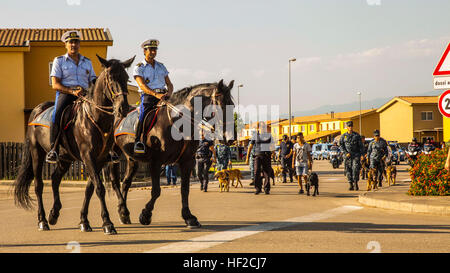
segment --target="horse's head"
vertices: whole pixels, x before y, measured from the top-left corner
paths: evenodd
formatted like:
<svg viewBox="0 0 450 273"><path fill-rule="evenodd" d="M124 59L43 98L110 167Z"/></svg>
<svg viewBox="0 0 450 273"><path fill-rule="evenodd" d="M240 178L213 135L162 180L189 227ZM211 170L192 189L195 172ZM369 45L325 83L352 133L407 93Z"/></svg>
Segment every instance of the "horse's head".
<svg viewBox="0 0 450 273"><path fill-rule="evenodd" d="M124 116L128 113L129 104L127 98L128 92L127 85L129 77L127 71L126 73L126 68L130 67L134 60L135 56L127 61L123 62L114 59L106 60L97 55L97 57L104 68L104 70L98 79L103 81L103 87L104 92L103 93L104 97L112 103L115 115L118 113Z"/></svg>
<svg viewBox="0 0 450 273"><path fill-rule="evenodd" d="M234 104L231 93L234 84L233 80L227 85L223 83L223 80L218 81L220 82L204 86L200 86L196 92L194 91L191 93L197 98L201 97L202 105L202 114L203 120L214 126L215 128L216 137L220 137L220 139L231 139L232 135L227 135L228 131L233 128L234 124L234 113L233 115ZM222 136L218 135L220 129Z"/></svg>

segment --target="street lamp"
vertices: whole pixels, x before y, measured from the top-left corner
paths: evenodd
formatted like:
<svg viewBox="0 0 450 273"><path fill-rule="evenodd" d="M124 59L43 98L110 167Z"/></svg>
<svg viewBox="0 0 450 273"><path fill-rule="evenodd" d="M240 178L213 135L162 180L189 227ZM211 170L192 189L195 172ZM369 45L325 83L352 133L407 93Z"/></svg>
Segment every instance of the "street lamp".
<svg viewBox="0 0 450 273"><path fill-rule="evenodd" d="M362 131L361 116L361 94L362 94L361 92L357 92L357 94L359 97L360 112L359 117L359 123L360 135L362 135Z"/></svg>
<svg viewBox="0 0 450 273"><path fill-rule="evenodd" d="M238 102L237 115L237 119L236 120L238 126L239 124L239 104L240 106L239 99L239 91L240 87L243 87L243 84L239 84L238 87ZM237 134L238 142L238 146L240 146L240 138L239 134Z"/></svg>
<svg viewBox="0 0 450 273"><path fill-rule="evenodd" d="M291 62L297 61L296 60L295 58L291 58L290 60L289 58L289 139L291 139L291 122L292 124L291 117Z"/></svg>

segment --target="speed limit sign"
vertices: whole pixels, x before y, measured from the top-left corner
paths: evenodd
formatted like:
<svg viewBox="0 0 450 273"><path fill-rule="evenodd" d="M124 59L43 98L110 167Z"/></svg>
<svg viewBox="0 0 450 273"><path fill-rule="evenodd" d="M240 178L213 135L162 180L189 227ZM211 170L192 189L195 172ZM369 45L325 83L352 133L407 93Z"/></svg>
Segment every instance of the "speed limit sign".
<svg viewBox="0 0 450 273"><path fill-rule="evenodd" d="M439 110L444 117L450 118L450 90L448 90L446 91L440 95L439 100Z"/></svg>

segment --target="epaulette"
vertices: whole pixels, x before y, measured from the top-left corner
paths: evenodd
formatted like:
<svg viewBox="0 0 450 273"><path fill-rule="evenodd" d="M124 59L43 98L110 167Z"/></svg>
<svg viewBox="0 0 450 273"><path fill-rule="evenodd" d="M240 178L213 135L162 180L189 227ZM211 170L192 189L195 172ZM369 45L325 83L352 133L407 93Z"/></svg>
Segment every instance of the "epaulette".
<svg viewBox="0 0 450 273"><path fill-rule="evenodd" d="M62 56L58 56L57 59L60 59L64 57L64 55L60 55Z"/></svg>
<svg viewBox="0 0 450 273"><path fill-rule="evenodd" d="M140 67L144 64L141 62L136 65L139 67Z"/></svg>
<svg viewBox="0 0 450 273"><path fill-rule="evenodd" d="M91 61L88 57L84 57L86 60Z"/></svg>

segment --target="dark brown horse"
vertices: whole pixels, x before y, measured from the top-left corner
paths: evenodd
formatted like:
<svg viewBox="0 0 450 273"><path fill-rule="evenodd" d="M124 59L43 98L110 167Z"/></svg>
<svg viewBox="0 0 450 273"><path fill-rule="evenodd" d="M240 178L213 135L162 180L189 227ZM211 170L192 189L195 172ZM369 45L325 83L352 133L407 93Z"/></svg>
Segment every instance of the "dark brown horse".
<svg viewBox="0 0 450 273"><path fill-rule="evenodd" d="M122 188L123 197L126 203L127 194L138 165L137 161L150 162L152 185L151 198L142 211L139 218L140 223L148 226L151 222L152 211L155 203L161 192L160 183L160 174L161 166L167 164L178 163L181 171L181 179L182 217L189 228L201 227L196 217L190 213L188 202L190 179L190 175L195 165L195 154L199 141L194 135L202 119L206 120L204 113L205 107L214 105L221 109L225 118L220 120L216 125L222 126L220 135L222 139L229 137L223 127L234 126L232 110L234 106L231 94L234 80L227 87L222 80L218 83L201 84L175 92L168 101L163 101L157 116L156 122L145 138L145 143L147 147L147 153L138 157L133 154L134 136L125 134L116 136L115 141L115 149L117 153L124 153L128 161L127 172L123 181ZM183 126L190 127L191 131L181 139L174 138L173 127L180 121L185 122ZM109 168L114 190L120 197L119 180L118 165ZM185 111L183 115L174 118L171 113L175 105L183 105ZM127 224L131 223L129 216L121 213L119 208L121 223ZM200 109L194 107L196 99L202 103ZM144 124L147 129L151 122L149 118ZM227 106L229 111L231 105L231 114L225 115ZM214 117L214 112L209 116Z"/></svg>
<svg viewBox="0 0 450 273"><path fill-rule="evenodd" d="M38 224L39 230L49 230L48 223L56 225L62 205L60 201L59 188L62 178L69 168L72 162L78 160L83 161L89 176L85 194L85 198L81 212L81 220L80 225L81 231L92 231L87 217L89 204L94 189L101 202L104 234L115 234L116 231L113 224L110 220L105 200L105 189L99 174L103 167L109 160L109 152L114 142L113 135L114 121L119 119L128 112L127 89L128 75L125 69L133 63L134 57L122 63L114 59L108 61L97 56L104 68L94 85L90 86L87 96L78 99L75 103L79 107L74 115L72 125L60 133L60 153L59 160L52 175L52 187L54 198L54 203L49 215L49 221L46 220L42 197L43 189L42 171L46 153L50 150L49 127L30 125L27 130L25 147L21 165L15 185L15 204L27 209L31 208L32 201L29 195L29 190L33 177L35 181L35 189L38 205ZM32 112L29 120L33 121L35 117L54 104L53 102L46 102L37 106ZM118 196L120 203L124 203L122 196ZM129 212L122 206L124 210L120 213L125 214ZM63 120L69 115L63 114Z"/></svg>

